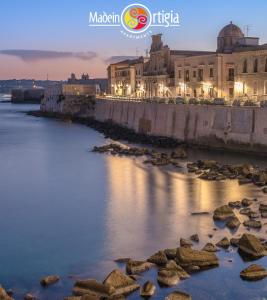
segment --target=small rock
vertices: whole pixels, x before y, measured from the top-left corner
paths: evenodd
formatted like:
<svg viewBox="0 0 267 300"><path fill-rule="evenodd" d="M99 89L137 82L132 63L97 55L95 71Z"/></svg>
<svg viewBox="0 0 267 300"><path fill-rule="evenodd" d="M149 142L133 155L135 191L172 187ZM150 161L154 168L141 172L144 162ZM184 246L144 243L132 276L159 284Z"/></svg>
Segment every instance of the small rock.
<svg viewBox="0 0 267 300"><path fill-rule="evenodd" d="M172 286L178 284L178 283L180 280L179 276L178 276L177 272L176 272L172 270L163 269L158 272L158 276L157 279L159 283L165 286Z"/></svg>
<svg viewBox="0 0 267 300"><path fill-rule="evenodd" d="M199 242L199 238L198 234L194 234L190 236L190 239L195 242Z"/></svg>
<svg viewBox="0 0 267 300"><path fill-rule="evenodd" d="M246 207L250 206L253 202L253 200L245 198L244 199L243 198L241 202L242 206Z"/></svg>
<svg viewBox="0 0 267 300"><path fill-rule="evenodd" d="M127 274L139 274L148 270L153 266L155 265L149 262L141 261L137 261L131 260L127 262L126 266L126 270Z"/></svg>
<svg viewBox="0 0 267 300"><path fill-rule="evenodd" d="M234 229L238 228L241 223L240 223L239 219L235 216L233 217L232 217L227 221L226 226L230 229Z"/></svg>
<svg viewBox="0 0 267 300"><path fill-rule="evenodd" d="M115 263L126 263L131 259L129 258L119 258L113 261L117 262Z"/></svg>
<svg viewBox="0 0 267 300"><path fill-rule="evenodd" d="M243 225L250 228L261 228L262 226L261 221L253 220L246 220L248 221L245 221L244 220Z"/></svg>
<svg viewBox="0 0 267 300"><path fill-rule="evenodd" d="M48 286L55 283L59 281L60 277L57 275L49 275L51 276L47 276L43 278L40 280L40 284L43 286Z"/></svg>
<svg viewBox="0 0 267 300"><path fill-rule="evenodd" d="M203 212L192 212L191 215L209 215L210 213L206 211L201 211Z"/></svg>
<svg viewBox="0 0 267 300"><path fill-rule="evenodd" d="M180 246L183 247L191 247L193 245L191 241L183 238L181 238L180 241Z"/></svg>
<svg viewBox="0 0 267 300"><path fill-rule="evenodd" d="M31 294L29 293L24 296L24 300L36 300L37 298Z"/></svg>
<svg viewBox="0 0 267 300"><path fill-rule="evenodd" d="M153 296L156 290L156 286L150 281L146 281L140 290L140 293L141 297L149 297Z"/></svg>
<svg viewBox="0 0 267 300"><path fill-rule="evenodd" d="M256 219L260 217L260 214L257 212L251 211L250 215L249 213L249 218L252 219Z"/></svg>
<svg viewBox="0 0 267 300"><path fill-rule="evenodd" d="M240 239L238 238L231 238L230 240L230 244L234 247L238 247L238 246Z"/></svg>
<svg viewBox="0 0 267 300"><path fill-rule="evenodd" d="M266 277L267 277L267 272L265 268L261 266L256 264L253 264L251 265L242 271L240 273L240 277L245 280L253 281L260 280Z"/></svg>
<svg viewBox="0 0 267 300"><path fill-rule="evenodd" d="M247 178L243 178L238 180L239 185L242 185L252 183L252 180Z"/></svg>
<svg viewBox="0 0 267 300"><path fill-rule="evenodd" d="M267 212L262 211L261 214L262 219L263 218L267 218Z"/></svg>
<svg viewBox="0 0 267 300"><path fill-rule="evenodd" d="M170 262L169 260L165 267L160 270L166 269L164 270L170 270L176 272L180 279L186 279L190 277L190 276L181 266L177 265L177 264L174 260L170 260Z"/></svg>
<svg viewBox="0 0 267 300"><path fill-rule="evenodd" d="M191 296L188 294L184 292L179 291L175 291L173 292L166 297L165 296L165 300L192 300Z"/></svg>
<svg viewBox="0 0 267 300"><path fill-rule="evenodd" d="M230 242L227 237L225 237L217 243L216 242L216 246L223 248L228 248L230 246Z"/></svg>
<svg viewBox="0 0 267 300"><path fill-rule="evenodd" d="M238 212L241 214L249 216L252 212L253 211L249 208L243 208Z"/></svg>
<svg viewBox="0 0 267 300"><path fill-rule="evenodd" d="M219 251L217 247L213 244L212 243L208 243L203 247L202 251L212 252L216 252Z"/></svg>
<svg viewBox="0 0 267 300"><path fill-rule="evenodd" d="M169 249L165 249L164 252L167 258L170 259L174 259L176 256L177 248L173 248Z"/></svg>
<svg viewBox="0 0 267 300"><path fill-rule="evenodd" d="M153 255L149 258L147 260L148 262L158 265L164 265L166 264L168 260L166 254L165 255L164 251L159 251Z"/></svg>
<svg viewBox="0 0 267 300"><path fill-rule="evenodd" d="M241 201L231 201L233 202L229 202L228 205L229 206L232 208L241 208L242 204L241 205Z"/></svg>
<svg viewBox="0 0 267 300"><path fill-rule="evenodd" d="M231 217L233 217L235 216L233 211L232 208L227 205L224 205L216 209L215 210L213 215L213 219L216 220L225 220Z"/></svg>
<svg viewBox="0 0 267 300"><path fill-rule="evenodd" d="M115 291L116 295L126 295L136 290L137 289L139 289L140 285L136 283L133 279L126 275L120 270L119 269L115 269L109 274L103 282L104 285L110 287L114 288L116 292Z"/></svg>
<svg viewBox="0 0 267 300"><path fill-rule="evenodd" d="M265 201L261 203L260 202L259 209L261 213L263 212L267 212L267 202Z"/></svg>
<svg viewBox="0 0 267 300"><path fill-rule="evenodd" d="M75 296L80 296L87 295L97 297L108 297L115 293L115 289L114 287L110 285L106 285L93 279L89 279L85 280L79 280L75 282L74 286L72 291Z"/></svg>
<svg viewBox="0 0 267 300"><path fill-rule="evenodd" d="M263 193L267 193L267 187L264 187L262 190Z"/></svg>

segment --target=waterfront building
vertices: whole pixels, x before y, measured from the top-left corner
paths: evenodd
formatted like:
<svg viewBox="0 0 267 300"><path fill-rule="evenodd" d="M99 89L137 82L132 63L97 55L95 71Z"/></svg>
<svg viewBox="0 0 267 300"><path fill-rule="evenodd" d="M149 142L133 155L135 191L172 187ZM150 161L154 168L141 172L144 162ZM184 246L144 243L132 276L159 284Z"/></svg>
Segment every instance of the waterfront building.
<svg viewBox="0 0 267 300"><path fill-rule="evenodd" d="M167 45L163 45L161 34L152 36L152 42L149 57L145 59L141 57L138 59L125 61L110 65L108 69L109 90L112 95L117 96L124 96L146 98L174 98L178 97L189 98L206 99L223 98L227 100L238 100L242 101L249 100L256 101L267 100L267 44L259 45L259 37L246 37L240 28L231 22L220 31L217 40L217 51L195 51L171 50Z"/></svg>

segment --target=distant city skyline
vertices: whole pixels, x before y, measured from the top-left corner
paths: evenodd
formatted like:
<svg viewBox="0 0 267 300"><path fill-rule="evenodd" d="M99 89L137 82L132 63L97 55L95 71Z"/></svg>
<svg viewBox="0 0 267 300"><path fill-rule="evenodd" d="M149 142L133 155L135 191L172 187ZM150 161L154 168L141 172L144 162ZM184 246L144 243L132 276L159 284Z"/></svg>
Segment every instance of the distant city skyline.
<svg viewBox="0 0 267 300"><path fill-rule="evenodd" d="M78 76L83 73L87 73L92 77L106 77L106 66L112 61L121 57L128 56L144 55L151 42L150 36L140 40L128 39L121 34L119 28L97 28L88 26L89 11L108 12L120 12L128 5L136 1L123 0L119 2L99 0L55 1L50 0L44 1L22 0L1 0L0 5L2 15L0 21L1 38L0 49L0 79L24 78L47 79L47 75L50 80L65 80L73 71ZM247 2L239 0L233 1L226 1L218 3L210 0L204 1L183 0L177 1L168 0L162 1L157 0L151 1L138 1L153 10L172 10L178 12L180 16L180 27L170 28L152 28L152 33L163 33L164 43L169 45L171 49L196 50L216 50L216 40L219 30L225 25L231 21L236 24L246 33L245 27L249 25L249 36L259 36L261 44L267 43L267 22L266 18L267 2L263 0L257 0L253 2Z"/></svg>

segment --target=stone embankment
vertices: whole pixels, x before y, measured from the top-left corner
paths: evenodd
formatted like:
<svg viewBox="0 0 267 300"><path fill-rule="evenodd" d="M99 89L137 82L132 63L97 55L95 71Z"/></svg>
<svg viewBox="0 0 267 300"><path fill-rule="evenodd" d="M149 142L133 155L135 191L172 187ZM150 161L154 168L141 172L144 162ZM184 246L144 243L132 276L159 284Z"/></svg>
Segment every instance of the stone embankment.
<svg viewBox="0 0 267 300"><path fill-rule="evenodd" d="M57 101L53 106L49 101L44 102L41 106L42 111L48 113L56 113L81 118L92 118L96 121L104 123L108 122L124 128L129 129L136 133L150 136L170 138L191 145L204 146L210 148L228 149L233 151L255 152L259 154L267 154L267 108L251 107L237 107L210 105L171 104L128 101L124 100L92 99L77 97L77 99L67 97L58 105Z"/></svg>

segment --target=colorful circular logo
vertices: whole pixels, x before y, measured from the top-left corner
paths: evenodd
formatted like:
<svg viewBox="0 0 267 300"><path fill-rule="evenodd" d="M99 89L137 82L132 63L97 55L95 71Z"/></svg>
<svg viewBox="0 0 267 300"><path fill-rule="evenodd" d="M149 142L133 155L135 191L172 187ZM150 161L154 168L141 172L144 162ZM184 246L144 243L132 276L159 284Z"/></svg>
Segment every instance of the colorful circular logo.
<svg viewBox="0 0 267 300"><path fill-rule="evenodd" d="M141 33L147 30L151 23L151 14L148 8L141 4L132 4L126 7L123 11L121 17L121 21L123 26L126 31L133 33Z"/></svg>

